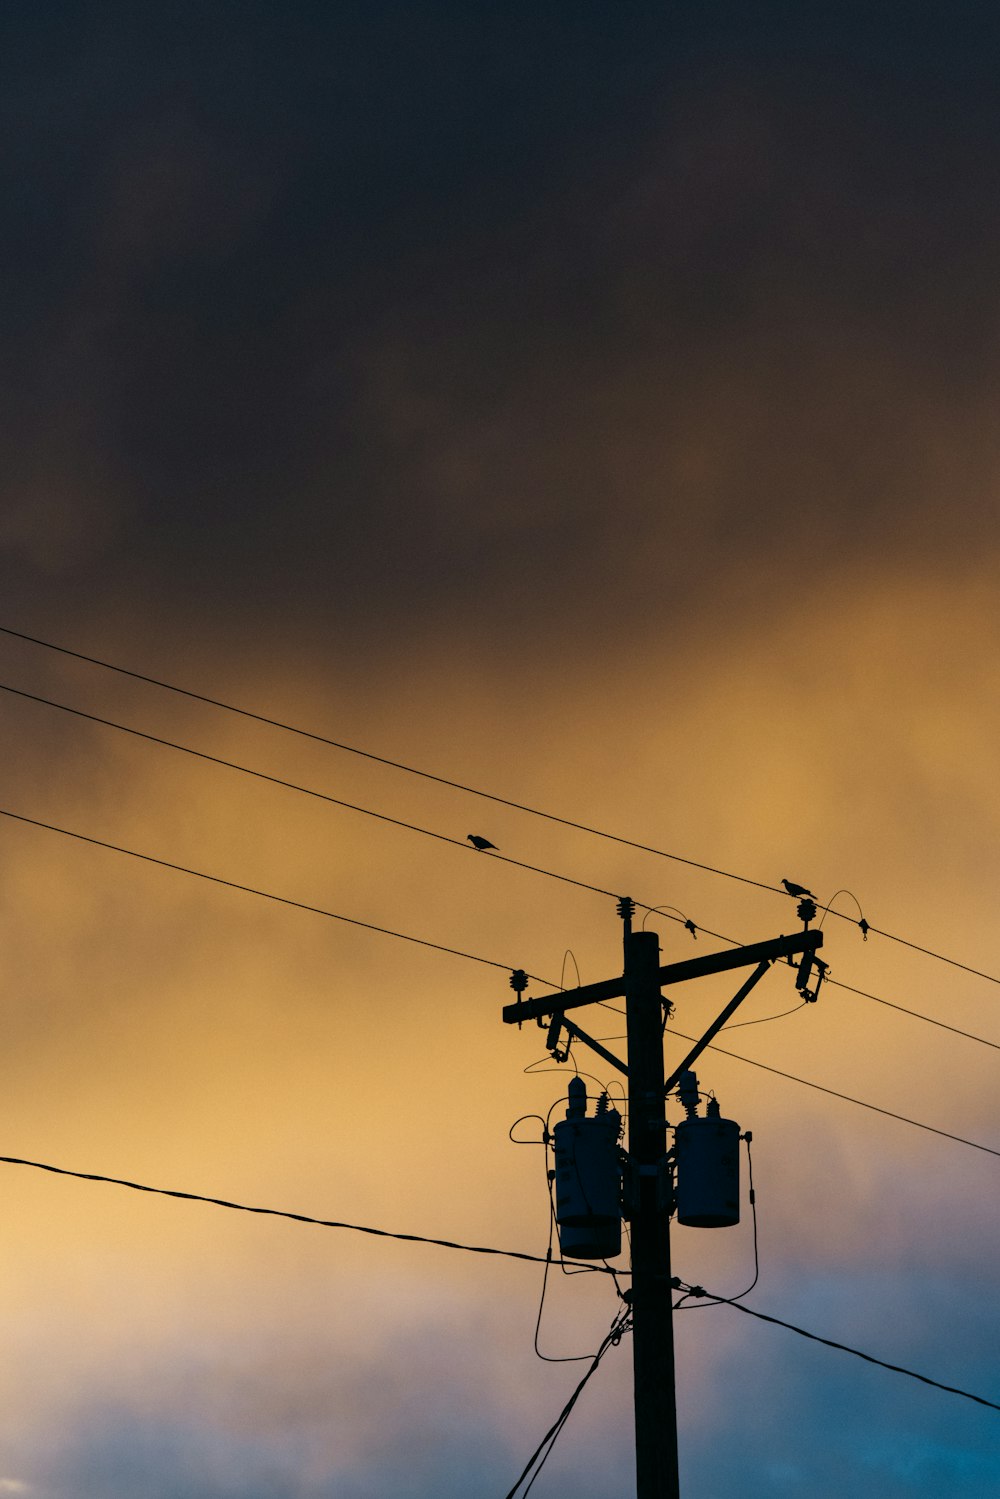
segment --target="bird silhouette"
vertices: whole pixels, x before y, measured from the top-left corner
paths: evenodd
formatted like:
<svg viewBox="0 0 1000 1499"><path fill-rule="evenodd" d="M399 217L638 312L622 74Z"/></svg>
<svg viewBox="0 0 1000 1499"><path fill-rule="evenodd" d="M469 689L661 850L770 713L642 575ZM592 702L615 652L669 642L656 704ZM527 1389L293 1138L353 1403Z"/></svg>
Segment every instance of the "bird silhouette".
<svg viewBox="0 0 1000 1499"><path fill-rule="evenodd" d="M487 839L479 835L473 834L468 834L467 839L475 849L482 851L496 849L495 845Z"/></svg>
<svg viewBox="0 0 1000 1499"><path fill-rule="evenodd" d="M813 893L805 887L787 879L782 879L782 884L790 896L797 897L807 897L815 899Z"/></svg>

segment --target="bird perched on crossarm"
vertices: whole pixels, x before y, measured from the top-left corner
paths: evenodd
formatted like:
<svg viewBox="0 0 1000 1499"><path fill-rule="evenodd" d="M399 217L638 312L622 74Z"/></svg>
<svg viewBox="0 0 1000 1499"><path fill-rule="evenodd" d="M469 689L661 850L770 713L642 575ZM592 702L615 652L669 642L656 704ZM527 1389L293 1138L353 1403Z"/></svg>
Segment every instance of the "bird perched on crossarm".
<svg viewBox="0 0 1000 1499"><path fill-rule="evenodd" d="M477 851L495 850L496 846L487 839L479 835L473 834L469 834L466 839Z"/></svg>
<svg viewBox="0 0 1000 1499"><path fill-rule="evenodd" d="M795 897L807 897L815 900L813 893L805 887L787 879L782 879L782 884L790 896Z"/></svg>

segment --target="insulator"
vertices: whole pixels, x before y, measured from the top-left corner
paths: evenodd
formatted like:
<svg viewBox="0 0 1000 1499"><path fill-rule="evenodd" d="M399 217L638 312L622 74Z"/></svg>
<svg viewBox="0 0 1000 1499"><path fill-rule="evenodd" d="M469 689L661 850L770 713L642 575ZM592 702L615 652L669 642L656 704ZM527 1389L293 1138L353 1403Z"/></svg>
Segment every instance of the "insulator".
<svg viewBox="0 0 1000 1499"><path fill-rule="evenodd" d="M679 1123L675 1130L676 1197L678 1223L684 1226L707 1228L736 1226L740 1217L739 1164L739 1125L734 1121L719 1117L717 1103L706 1118L692 1117Z"/></svg>
<svg viewBox="0 0 1000 1499"><path fill-rule="evenodd" d="M567 1111L567 1119L580 1118L586 1116L587 1100L587 1089L583 1078L577 1075L570 1080L567 1091L568 1104Z"/></svg>
<svg viewBox="0 0 1000 1499"><path fill-rule="evenodd" d="M581 1077L570 1081L568 1115L554 1126L556 1219L563 1256L587 1259L609 1259L621 1253L621 1171L618 1144L622 1120L617 1110L609 1107L605 1094L595 1116L586 1116L586 1087Z"/></svg>
<svg viewBox="0 0 1000 1499"><path fill-rule="evenodd" d="M686 1070L680 1074L678 1082L678 1096L689 1118L695 1117L699 1096L697 1075L691 1070Z"/></svg>

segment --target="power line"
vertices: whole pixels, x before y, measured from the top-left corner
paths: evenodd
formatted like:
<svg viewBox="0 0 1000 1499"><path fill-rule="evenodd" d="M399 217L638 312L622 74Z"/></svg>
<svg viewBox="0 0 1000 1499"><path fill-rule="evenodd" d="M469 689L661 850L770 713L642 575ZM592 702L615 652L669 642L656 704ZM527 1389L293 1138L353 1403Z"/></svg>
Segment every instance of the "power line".
<svg viewBox="0 0 1000 1499"><path fill-rule="evenodd" d="M1000 1050L1000 1044L946 1023L934 1018L850 985L828 977L824 982L934 1026L993 1049Z"/></svg>
<svg viewBox="0 0 1000 1499"><path fill-rule="evenodd" d="M960 1388L946 1384L905 1367L890 1363L844 1343L821 1336L790 1322L756 1310L735 1299L717 1296L701 1287L687 1287L681 1282L677 1287L690 1296L709 1297L715 1303L729 1305L752 1317L784 1328L810 1340L839 1351L843 1351L874 1365L906 1376L936 1389L962 1397L993 1410L1000 1411L1000 1404Z"/></svg>
<svg viewBox="0 0 1000 1499"><path fill-rule="evenodd" d="M513 1486L508 1492L505 1499L516 1499L519 1488L526 1497L552 1451L555 1444L585 1386L597 1369L603 1357L612 1346L616 1346L631 1327L631 1311L627 1309L618 1314L596 1353L589 1367L555 1421L546 1433L530 1458ZM526 1486L520 1489L530 1472L532 1476Z"/></svg>
<svg viewBox="0 0 1000 1499"><path fill-rule="evenodd" d="M0 807L0 816L49 831L219 885L321 916L456 956L512 973L511 965L358 919L202 871L4 809ZM1000 1156L999 1151L909 1118L767 1065L712 1045L711 1049L737 1060L875 1112L989 1154ZM554 989L559 987L539 975L528 974L532 979ZM691 1041L695 1039L671 1028L670 1034Z"/></svg>
<svg viewBox="0 0 1000 1499"><path fill-rule="evenodd" d="M465 839L460 839L333 796L326 793L139 729L0 682L0 690L29 701L48 706L82 719L179 752L204 761L283 788L449 844L467 853L476 852ZM617 900L616 893L574 878L511 858L494 849L490 855L494 860L536 873Z"/></svg>
<svg viewBox="0 0 1000 1499"><path fill-rule="evenodd" d="M778 887L631 840L409 765L269 716L116 664L8 627L0 625L0 633L182 696L360 757L543 819L749 885L784 895Z"/></svg>
<svg viewBox="0 0 1000 1499"><path fill-rule="evenodd" d="M972 975L977 976L993 983L1000 984L1000 979L983 971L952 958L943 955L909 940L871 925L868 929L873 933L893 942L948 964Z"/></svg>
<svg viewBox="0 0 1000 1499"><path fill-rule="evenodd" d="M820 1092L949 1140L1000 1158L1000 1150L996 1149L929 1125L892 1111L789 1073L770 1065L741 1056L711 1043L706 1049L714 1051L745 1064L768 1072ZM665 1033L693 1043L696 1038L677 1031L672 1027Z"/></svg>
<svg viewBox="0 0 1000 1499"><path fill-rule="evenodd" d="M83 1181L116 1185L133 1191L187 1201L204 1203L230 1210L262 1216L274 1217L325 1228L346 1230L366 1235L407 1242L426 1244L474 1254L502 1257L543 1264L546 1257L529 1253L466 1244L439 1238L390 1231L343 1221L323 1219L291 1211L245 1204L226 1199L175 1189L167 1189L103 1174L84 1172L23 1158L0 1155L0 1164L21 1166ZM580 1263L577 1268L609 1273L606 1267ZM618 1269L618 1275L627 1273Z"/></svg>
<svg viewBox="0 0 1000 1499"><path fill-rule="evenodd" d="M1000 1044L927 1015L835 979L828 975L823 982L829 986L839 988L925 1023L932 1025L992 1049L1000 1050ZM740 941L703 926L695 929L732 946L741 946ZM669 919L689 927L696 925L680 916L672 916L662 907L657 909ZM752 1024L757 1022L749 1021L740 1024ZM739 1028L733 1025L726 1029Z"/></svg>
<svg viewBox="0 0 1000 1499"><path fill-rule="evenodd" d="M79 718L179 752L250 777L451 845L466 853L472 853L466 841L404 820L216 755L1 682L0 690L28 701L53 708ZM829 978L828 983L885 1006L999 1051L999 1044L854 987ZM494 860L613 899L617 898L615 893L571 876L530 864L493 850L491 856ZM667 907L645 907L650 914L662 914L692 931L696 925L681 914L672 915ZM732 945L739 945L735 940L701 926L700 931ZM760 1023L748 1020L744 1025Z"/></svg>
<svg viewBox="0 0 1000 1499"><path fill-rule="evenodd" d="M820 1092L946 1139L995 1156L1000 1157L1000 1150L973 1141L852 1096L755 1060L732 1052L713 1043L706 1048L729 1058L770 1073ZM676 1029L671 1025L663 1034L694 1043L696 1038ZM602 1008L612 1010L617 1014L624 1013L603 1002ZM605 1036L604 1040L619 1039ZM783 1017L765 1017L769 1020Z"/></svg>
<svg viewBox="0 0 1000 1499"><path fill-rule="evenodd" d="M406 764L266 715L46 640L0 624L0 633L115 673L327 746L533 816L725 878L784 896L786 892L780 887L615 834ZM864 922L864 928L890 941L907 946L932 958L999 985L1000 978ZM833 916L858 924L841 912L832 911Z"/></svg>
<svg viewBox="0 0 1000 1499"><path fill-rule="evenodd" d="M509 972L512 966L422 938L400 932L287 897L234 881L39 820L0 807L0 816L49 831L219 885L344 923L352 925ZM534 975L528 975L549 986L549 981Z"/></svg>
<svg viewBox="0 0 1000 1499"><path fill-rule="evenodd" d="M343 1230L402 1242L426 1244L461 1252L546 1264L545 1256L487 1246L470 1245L446 1239L387 1230L340 1220L324 1219L288 1210L246 1204L223 1198L176 1189L167 1189L101 1173L85 1172L24 1158L1 1155L0 1163L38 1170L51 1174L87 1182L114 1185L130 1190L184 1201L205 1203L228 1210L272 1217L318 1227ZM820 1336L789 1322L750 1308L739 1300L715 1295L702 1288L677 1281L677 1287L687 1296L708 1297L714 1302L733 1306L749 1315L782 1327L829 1347L852 1354L873 1364L918 1380L932 1387L961 1396L993 1409L1000 1410L1000 1405L966 1391L877 1358L852 1347ZM558 1419L546 1434L508 1496L515 1494L546 1444L551 1445L568 1416L582 1389L605 1353L628 1329L626 1312L617 1318L597 1353L591 1366ZM573 1267L598 1273L623 1274L627 1272L593 1264L568 1261Z"/></svg>

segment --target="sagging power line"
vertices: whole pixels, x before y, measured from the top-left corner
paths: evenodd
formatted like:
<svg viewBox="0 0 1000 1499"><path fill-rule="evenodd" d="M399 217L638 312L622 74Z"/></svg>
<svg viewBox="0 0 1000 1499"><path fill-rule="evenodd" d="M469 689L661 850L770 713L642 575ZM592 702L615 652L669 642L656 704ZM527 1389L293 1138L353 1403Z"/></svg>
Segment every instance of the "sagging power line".
<svg viewBox="0 0 1000 1499"><path fill-rule="evenodd" d="M452 1240L383 1229L341 1220L320 1218L288 1210L241 1203L230 1199L177 1189L168 1189L107 1174L83 1171L21 1157L0 1155L0 1164L18 1166L88 1183L112 1185L143 1194L208 1205L251 1215L272 1217L309 1226L347 1231L405 1243L422 1244L480 1256L506 1258L536 1264L546 1264L546 1256L488 1246L472 1245ZM904 1367L886 1362L853 1347L824 1337L796 1325L746 1306L742 1301L715 1295L699 1287L687 1287L678 1279L674 1286L688 1295L700 1294L717 1303L730 1305L760 1320L772 1323L831 1348L851 1354L891 1371L906 1375L943 1391L965 1397L987 1407L1000 1410L1000 1405L958 1387L947 1385ZM604 1265L564 1260L565 1264L579 1270L600 1274L627 1275L621 1268L612 1272Z"/></svg>
<svg viewBox="0 0 1000 1499"><path fill-rule="evenodd" d="M467 853L469 843L476 850L489 849L494 861L609 898L616 898L615 893L573 876L519 860L501 852L487 840L473 834L461 839L431 828L416 824L328 793L167 738L5 683L0 683L0 690L27 701L56 709L72 716L257 780L449 845ZM828 982L874 1002L988 1047L1000 1050L1000 1044L831 978ZM699 931L735 946L740 944L735 939L698 924L665 906L653 906L639 900L636 905L650 914L660 913L673 922L680 922L694 937Z"/></svg>
<svg viewBox="0 0 1000 1499"><path fill-rule="evenodd" d="M19 1166L85 1182L112 1185L136 1192L190 1202L201 1203L252 1215L274 1217L317 1227L343 1230L375 1237L434 1246L472 1254L507 1258L543 1264L546 1257L525 1252L467 1244L450 1240L387 1230L345 1221L320 1218L288 1210L247 1204L224 1198L177 1189L168 1189L105 1174L77 1170L25 1158L3 1155L0 1164ZM580 1263L578 1269L608 1274L604 1267Z"/></svg>
<svg viewBox="0 0 1000 1499"><path fill-rule="evenodd" d="M471 851L467 845L476 835L461 839L334 796L328 793L166 738L1 682L1 691L38 704L54 708L76 717L197 759L320 801L453 846L466 853ZM488 840L479 839L472 844L475 851L488 847L497 861L610 898L615 898L615 892L601 888L577 878L529 864L500 853Z"/></svg>
<svg viewBox="0 0 1000 1499"><path fill-rule="evenodd" d="M232 880L65 828L0 807L0 816L31 826L42 829L202 880L330 919L506 971L510 965L426 939L397 931L360 919ZM549 985L549 980L536 976L538 982Z"/></svg>
<svg viewBox="0 0 1000 1499"><path fill-rule="evenodd" d="M0 815L14 821L110 851L207 882L319 916L511 973L524 972L505 963L428 939L395 930L172 861L0 807ZM781 1077L950 1140L981 1152L1000 1157L1000 1151L903 1116L824 1086L730 1052L722 1052L734 1060L772 1072ZM526 973L526 977L556 992L562 987L551 980L533 973Z"/></svg>
<svg viewBox="0 0 1000 1499"><path fill-rule="evenodd" d="M604 830L393 759L276 718L114 663L0 624L1 634L222 710L367 760L560 825L727 879L778 894L785 893L780 885L762 881ZM833 916L860 926L866 936L869 932L992 983L1000 985L999 977L869 923L864 917L858 922L840 912L830 911Z"/></svg>

